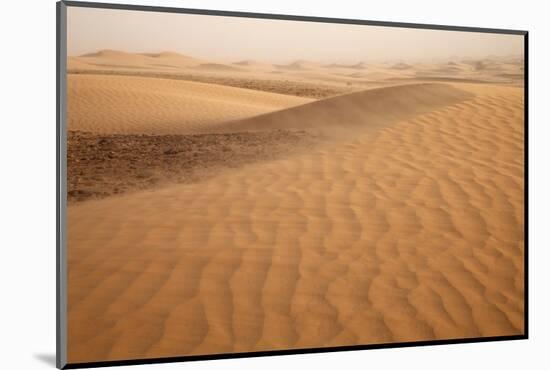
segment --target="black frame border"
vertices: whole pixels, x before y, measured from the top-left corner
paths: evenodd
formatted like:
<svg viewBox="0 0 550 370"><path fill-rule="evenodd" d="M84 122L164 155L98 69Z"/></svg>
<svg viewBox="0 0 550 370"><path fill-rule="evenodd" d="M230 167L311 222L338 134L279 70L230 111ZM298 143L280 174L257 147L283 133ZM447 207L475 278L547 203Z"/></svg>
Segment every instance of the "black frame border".
<svg viewBox="0 0 550 370"><path fill-rule="evenodd" d="M528 266L528 237L529 233L528 214L529 207L528 188L528 118L529 77L528 31L524 30L503 29L395 22L274 14L182 8L63 0L56 3L56 116L56 232L56 367L60 369L70 369L181 362L304 354L412 347L519 340L529 339L528 290L529 271ZM524 334L517 335L463 338L392 343L383 343L347 346L289 349L263 351L211 354L153 358L118 360L76 363L67 363L67 353L66 316L67 308L66 295L67 291L65 223L66 197L65 193L66 179L66 137L65 133L66 117L66 11L66 7L76 7L202 15L279 20L363 25L419 29L519 35L524 36Z"/></svg>

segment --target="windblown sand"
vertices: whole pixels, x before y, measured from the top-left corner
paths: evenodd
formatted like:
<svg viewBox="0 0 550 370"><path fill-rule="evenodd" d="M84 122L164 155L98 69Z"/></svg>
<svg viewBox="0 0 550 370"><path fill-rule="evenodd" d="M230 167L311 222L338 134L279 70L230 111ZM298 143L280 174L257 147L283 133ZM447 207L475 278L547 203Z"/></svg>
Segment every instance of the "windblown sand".
<svg viewBox="0 0 550 370"><path fill-rule="evenodd" d="M220 173L246 164L273 159L293 153L309 150L320 137L304 131L271 130L260 132L239 132L226 134L167 135L107 134L98 134L75 131L68 131L67 176L67 194L69 202L96 199L139 190L148 190L172 183L192 183Z"/></svg>
<svg viewBox="0 0 550 370"><path fill-rule="evenodd" d="M94 140L110 135L112 155L119 160L124 144L139 148L136 139L148 142L137 167L159 168L150 135L177 134L196 151L208 152L202 139L190 138L194 135L238 135L250 144L251 135L274 135L271 139L253 139L267 151L279 147L278 155L234 162L213 175L191 182L172 180L162 186L136 189L98 199L72 203L68 208L68 306L69 362L80 362L364 344L522 334L524 330L524 154L523 88L492 84L420 83L355 92L317 101L270 92L194 82L133 76L69 75L69 130L84 130ZM303 130L322 137L300 151L286 150L284 139ZM126 159L126 174L117 179L125 184L134 176ZM213 157L207 155L191 168L208 166ZM92 166L82 166L81 171L97 171L97 158ZM315 68L302 62L293 69ZM119 142L116 135L128 135Z"/></svg>

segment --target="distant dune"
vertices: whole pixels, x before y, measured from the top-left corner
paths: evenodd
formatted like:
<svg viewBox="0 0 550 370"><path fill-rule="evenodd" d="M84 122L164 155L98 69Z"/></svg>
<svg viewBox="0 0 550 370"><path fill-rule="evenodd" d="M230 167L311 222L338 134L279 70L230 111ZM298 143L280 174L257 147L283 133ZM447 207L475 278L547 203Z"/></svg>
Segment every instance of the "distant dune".
<svg viewBox="0 0 550 370"><path fill-rule="evenodd" d="M498 70L500 71L502 67L500 63L491 61L489 60L483 60L479 61L476 61L474 64L475 69L479 71L490 70Z"/></svg>
<svg viewBox="0 0 550 370"><path fill-rule="evenodd" d="M87 54L77 57L70 57L69 61L75 63L84 63L96 66L102 66L106 67L115 66L121 66L131 68L144 68L168 66L184 68L196 66L204 62L202 60L177 53L172 52L150 53L130 53L112 50L103 50L99 52ZM75 67L70 62L69 67Z"/></svg>
<svg viewBox="0 0 550 370"><path fill-rule="evenodd" d="M390 68L396 70L402 70L411 69L412 67L412 65L405 63L395 63L397 64L393 64Z"/></svg>
<svg viewBox="0 0 550 370"><path fill-rule="evenodd" d="M192 57L178 53L172 52L163 52L159 53L142 54L154 58L163 63L169 63L173 65L184 67L190 67L199 65L205 62L200 59Z"/></svg>
<svg viewBox="0 0 550 370"><path fill-rule="evenodd" d="M81 58L127 58L134 59L139 58L139 54L129 53L122 51L106 49L102 50L100 50L96 52L80 55Z"/></svg>
<svg viewBox="0 0 550 370"><path fill-rule="evenodd" d="M309 102L311 99L239 88L185 81L127 76L85 75L68 75L68 130L78 130L97 133L130 133L135 134L146 133L167 134L200 132L206 130L210 124L248 117Z"/></svg>
<svg viewBox="0 0 550 370"><path fill-rule="evenodd" d="M142 55L144 55L149 56L154 58L171 59L191 59L196 60L198 59L194 58L176 52L164 51L165 52L155 53L142 53Z"/></svg>
<svg viewBox="0 0 550 370"><path fill-rule="evenodd" d="M217 63L203 63L196 67L197 69L211 71L224 71L237 72L242 71L242 69L229 65Z"/></svg>
<svg viewBox="0 0 550 370"><path fill-rule="evenodd" d="M456 65L446 65L444 66L439 66L435 68L429 69L427 72L439 74L441 75L452 76L456 75L464 71L463 70L463 69Z"/></svg>
<svg viewBox="0 0 550 370"><path fill-rule="evenodd" d="M282 64L276 65L277 68L291 70L302 70L315 69L320 67L321 65L317 63L312 62L305 60L297 60L293 62L288 64Z"/></svg>
<svg viewBox="0 0 550 370"><path fill-rule="evenodd" d="M131 74L173 78L178 74L180 79L206 80L224 85L236 86L271 91L294 91L298 96L321 97L361 90L368 88L392 85L394 79L408 79L415 83L425 76L431 79L438 77L447 78L452 74L454 78L472 81L518 84L521 80L512 76L524 73L520 57L460 60L459 56L452 61L441 63L399 63L387 64L359 62L355 63L334 63L324 64L301 59L285 64L273 64L268 62L245 59L230 62L222 61L206 60L171 51L156 53L132 53L114 50L102 50L80 56L72 56L68 58L68 73L78 73ZM317 85L318 89L309 87L304 90L300 85L305 83ZM295 86L291 89L273 86L282 83ZM354 72L366 72L355 75L352 82L347 75Z"/></svg>
<svg viewBox="0 0 550 370"><path fill-rule="evenodd" d="M134 63L137 64L146 64L150 60L149 56L141 54L135 53L130 53L121 51L113 50L101 50L94 53L85 54L75 58L81 59L85 61L92 62L103 62L105 63L110 62L114 62L130 64Z"/></svg>
<svg viewBox="0 0 550 370"><path fill-rule="evenodd" d="M333 63L325 66L328 68L335 68L354 69L366 69L368 65L366 63L362 62L359 62L355 64L345 64Z"/></svg>
<svg viewBox="0 0 550 370"><path fill-rule="evenodd" d="M234 65L256 69L264 69L271 70L275 68L272 64L259 61L251 60L244 60L237 62L233 63Z"/></svg>
<svg viewBox="0 0 550 370"><path fill-rule="evenodd" d="M358 69L364 69L368 68L368 64L364 62L359 62L350 66L349 67L349 68Z"/></svg>

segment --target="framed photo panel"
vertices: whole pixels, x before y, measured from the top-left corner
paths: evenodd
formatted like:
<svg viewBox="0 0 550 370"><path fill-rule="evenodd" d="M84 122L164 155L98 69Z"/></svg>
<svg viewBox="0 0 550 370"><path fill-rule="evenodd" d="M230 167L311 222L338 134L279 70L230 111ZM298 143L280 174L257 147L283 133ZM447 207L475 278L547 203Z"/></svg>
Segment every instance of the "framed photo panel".
<svg viewBox="0 0 550 370"><path fill-rule="evenodd" d="M527 339L527 119L528 33L524 31L190 9L65 1L57 3L58 50L57 73L58 150L57 367L69 368L488 341Z"/></svg>

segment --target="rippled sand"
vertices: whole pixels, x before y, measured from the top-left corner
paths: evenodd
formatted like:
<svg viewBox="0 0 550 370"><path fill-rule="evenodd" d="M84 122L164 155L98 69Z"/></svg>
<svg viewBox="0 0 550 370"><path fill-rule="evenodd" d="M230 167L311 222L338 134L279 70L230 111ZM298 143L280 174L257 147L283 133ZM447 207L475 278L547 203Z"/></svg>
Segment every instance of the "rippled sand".
<svg viewBox="0 0 550 370"><path fill-rule="evenodd" d="M421 84L383 88L315 101L257 91L148 78L163 98L158 100L136 87L135 94L159 109L154 116L116 117L117 102L111 115L101 111L89 121L69 118L69 126L104 132L158 129L163 133L176 130L233 132L276 129L278 121L289 130L303 128L320 131L326 138L310 149L221 171L215 176L194 183L178 184L73 204L68 209L69 322L69 362L79 362L249 351L523 334L524 296L524 208L523 88L490 84ZM71 94L83 93L79 84L84 83L91 89L112 88L128 78L137 86L142 82L138 77L116 77L107 86L100 80L113 77L69 77L69 109L87 109L71 100ZM209 116L200 120L200 103L174 93L182 91L205 92L210 103L203 110ZM214 98L226 89L233 89L224 102ZM124 86L112 96L126 93ZM143 106L142 114L149 114L149 106ZM220 120L233 113L229 122ZM136 104L131 96L125 104Z"/></svg>

